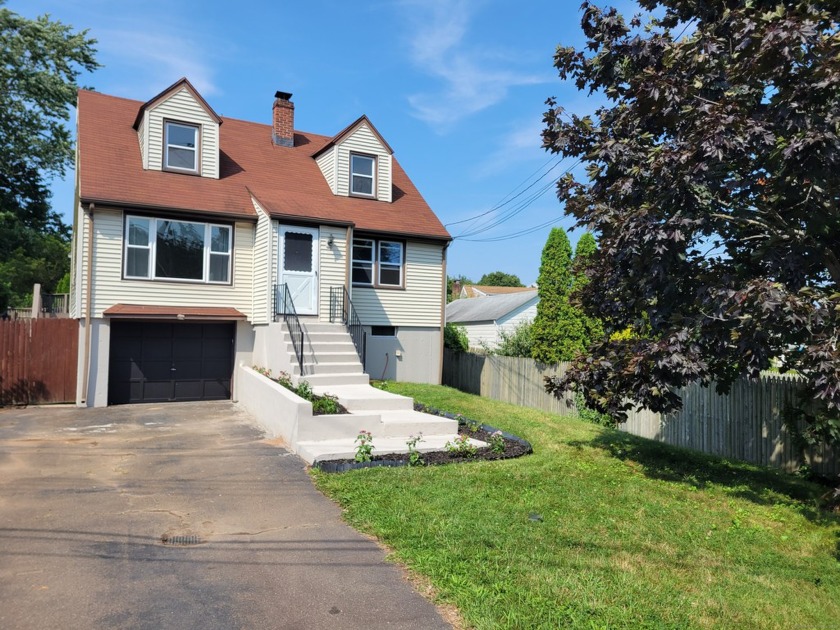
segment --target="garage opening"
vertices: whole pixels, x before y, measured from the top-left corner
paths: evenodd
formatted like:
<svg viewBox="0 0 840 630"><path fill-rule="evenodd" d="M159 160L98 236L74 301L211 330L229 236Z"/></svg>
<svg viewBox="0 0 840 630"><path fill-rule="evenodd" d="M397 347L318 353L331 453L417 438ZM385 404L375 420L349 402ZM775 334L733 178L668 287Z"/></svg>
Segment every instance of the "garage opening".
<svg viewBox="0 0 840 630"><path fill-rule="evenodd" d="M138 322L112 321L109 368L109 404L230 399L234 357L235 323Z"/></svg>

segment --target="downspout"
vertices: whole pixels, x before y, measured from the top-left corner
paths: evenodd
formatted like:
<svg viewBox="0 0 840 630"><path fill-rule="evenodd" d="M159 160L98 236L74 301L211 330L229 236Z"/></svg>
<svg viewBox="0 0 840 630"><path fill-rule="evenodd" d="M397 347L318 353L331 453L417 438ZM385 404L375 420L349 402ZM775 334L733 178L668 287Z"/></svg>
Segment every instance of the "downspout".
<svg viewBox="0 0 840 630"><path fill-rule="evenodd" d="M438 383L442 384L444 354L444 343L445 315L446 299L448 294L447 281L447 252L450 242L447 242L444 246L442 252L442 283L441 308L440 346L439 357L439 368Z"/></svg>
<svg viewBox="0 0 840 630"><path fill-rule="evenodd" d="M351 289L351 284L350 280L351 274L352 241L352 229L349 224L346 228L345 255L346 260L345 281L345 288L348 295L350 295Z"/></svg>
<svg viewBox="0 0 840 630"><path fill-rule="evenodd" d="M82 403L86 405L88 396L91 342L91 321L92 299L92 272L94 240L94 221L93 217L94 209L94 204L90 203L88 209L84 212L88 218L87 259L86 279L85 286L86 293L85 298L85 348L83 374L83 390Z"/></svg>

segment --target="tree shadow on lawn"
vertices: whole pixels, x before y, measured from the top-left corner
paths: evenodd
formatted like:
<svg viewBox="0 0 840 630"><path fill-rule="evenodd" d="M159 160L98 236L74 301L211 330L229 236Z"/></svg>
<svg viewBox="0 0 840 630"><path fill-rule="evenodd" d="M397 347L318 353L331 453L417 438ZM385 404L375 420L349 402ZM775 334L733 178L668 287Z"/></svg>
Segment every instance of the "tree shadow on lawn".
<svg viewBox="0 0 840 630"><path fill-rule="evenodd" d="M769 505L794 501L799 502L798 511L810 521L823 525L837 524L840 520L837 516L823 509L821 498L828 488L784 472L734 460L729 460L679 447L664 444L612 429L607 429L589 441L574 441L567 443L574 448L588 447L600 449L621 460L648 477L687 485L699 489L714 485L729 488L728 494L745 499L761 505ZM838 542L838 559L840 559L840 542Z"/></svg>

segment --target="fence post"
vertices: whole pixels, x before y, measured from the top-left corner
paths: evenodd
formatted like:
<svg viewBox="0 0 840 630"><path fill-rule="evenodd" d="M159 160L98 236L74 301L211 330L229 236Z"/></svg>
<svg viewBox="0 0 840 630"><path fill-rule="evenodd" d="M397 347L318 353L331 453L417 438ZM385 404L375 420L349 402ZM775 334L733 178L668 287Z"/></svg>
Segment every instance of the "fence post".
<svg viewBox="0 0 840 630"><path fill-rule="evenodd" d="M41 311L42 302L41 297L41 286L39 283L35 283L33 287L32 307L30 317L34 319L40 317Z"/></svg>

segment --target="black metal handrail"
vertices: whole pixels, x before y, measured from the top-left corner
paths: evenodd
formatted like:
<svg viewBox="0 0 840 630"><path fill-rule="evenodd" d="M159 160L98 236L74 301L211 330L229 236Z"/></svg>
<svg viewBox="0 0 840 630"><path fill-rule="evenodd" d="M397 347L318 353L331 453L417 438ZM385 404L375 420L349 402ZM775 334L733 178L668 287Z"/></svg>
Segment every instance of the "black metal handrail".
<svg viewBox="0 0 840 630"><path fill-rule="evenodd" d="M339 321L347 327L361 362L364 370L366 361L365 362L366 335L363 325L358 317L347 290L346 286L334 286L330 288L330 322L333 323Z"/></svg>
<svg viewBox="0 0 840 630"><path fill-rule="evenodd" d="M303 349L304 347L304 332L295 308L292 297L287 284L274 285L274 320L278 322L278 316L282 315L288 331L290 335L294 350L300 369L300 376L304 375Z"/></svg>

